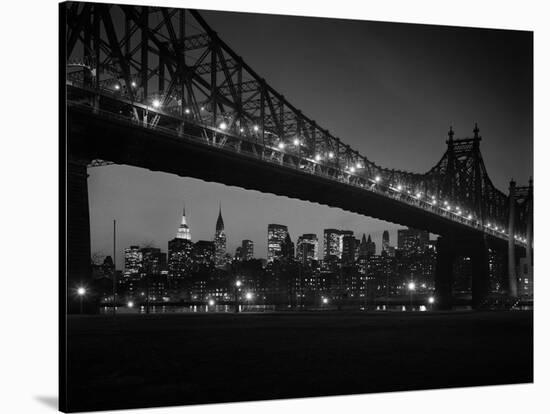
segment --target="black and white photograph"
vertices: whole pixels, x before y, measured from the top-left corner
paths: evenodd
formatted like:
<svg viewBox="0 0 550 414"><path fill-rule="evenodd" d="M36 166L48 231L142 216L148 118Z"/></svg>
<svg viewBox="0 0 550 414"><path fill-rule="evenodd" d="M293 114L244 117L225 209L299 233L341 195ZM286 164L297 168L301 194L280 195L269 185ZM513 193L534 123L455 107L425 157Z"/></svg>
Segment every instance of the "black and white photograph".
<svg viewBox="0 0 550 414"><path fill-rule="evenodd" d="M66 161L66 266L64 275L66 326L60 405L66 412L293 398L533 382L533 33L528 31L452 27L80 2L60 3L60 32L64 46L63 87Z"/></svg>
<svg viewBox="0 0 550 414"><path fill-rule="evenodd" d="M5 91L3 103L24 119L7 118L5 163L9 195L8 231L3 239L22 254L6 252L4 295L5 339L25 355L17 366L14 351L1 352L15 367L5 371L5 394L14 399L16 385L26 388L35 406L8 407L5 412L88 412L147 409L169 412L242 413L367 411L471 413L492 412L537 413L541 403L544 372L545 293L545 177L544 114L549 111L541 88L549 72L541 69L541 16L528 0L514 22L513 11L522 7L511 4L491 9L483 2L434 6L440 13L431 18L430 6L400 5L389 15L368 6L281 4L261 5L204 1L120 1L122 2L49 1L40 22L52 32L49 38L37 23L24 24L25 13L5 13L20 22L2 35L22 56L5 51L15 75L2 76L21 92ZM40 14L41 7L30 1L26 13ZM47 387L37 388L38 379L47 375ZM24 38L30 36L35 45L28 49Z"/></svg>

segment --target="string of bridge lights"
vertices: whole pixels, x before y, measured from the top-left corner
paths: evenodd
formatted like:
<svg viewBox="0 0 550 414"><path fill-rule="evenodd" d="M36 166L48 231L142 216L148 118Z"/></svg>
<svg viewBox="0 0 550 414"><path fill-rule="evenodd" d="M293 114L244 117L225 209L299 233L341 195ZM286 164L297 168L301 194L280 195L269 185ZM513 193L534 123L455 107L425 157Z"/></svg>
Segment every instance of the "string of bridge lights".
<svg viewBox="0 0 550 414"><path fill-rule="evenodd" d="M423 193L419 191L415 193L408 190L404 190L403 185L397 184L396 186L390 185L384 186L391 190L402 195L406 195L411 200L427 203L430 207L434 207L444 212L469 221L478 226L482 225L471 213L465 214L459 206L453 207L446 199L441 205L434 195L423 198ZM313 160L306 158L309 162L321 163L325 158L330 160L334 159L335 155L333 151L328 151L325 157L319 153L315 154ZM365 166L359 161L354 164L346 166L343 172L351 175L355 174ZM507 234L505 228L492 223L486 223L484 227L492 232L506 236ZM284 140L279 139L276 148L270 147L271 149L283 152L288 147ZM162 106L162 102L160 98L156 97L150 101L153 108L159 110ZM227 120L223 119L218 125L218 129L222 131L227 131L229 127ZM380 184L382 180L381 175L377 175L372 179L368 179L374 185ZM300 147L304 145L299 138L295 138L291 141L294 147ZM519 242L526 243L527 239L516 234L513 238ZM117 81L114 85L115 91L121 91L121 85ZM258 133L261 128L257 125L252 125L252 131ZM191 115L191 109L187 107L183 111L187 115ZM131 88L137 88L136 81L131 81ZM201 113L207 109L202 105L200 109ZM240 127L239 132L244 133L245 129Z"/></svg>

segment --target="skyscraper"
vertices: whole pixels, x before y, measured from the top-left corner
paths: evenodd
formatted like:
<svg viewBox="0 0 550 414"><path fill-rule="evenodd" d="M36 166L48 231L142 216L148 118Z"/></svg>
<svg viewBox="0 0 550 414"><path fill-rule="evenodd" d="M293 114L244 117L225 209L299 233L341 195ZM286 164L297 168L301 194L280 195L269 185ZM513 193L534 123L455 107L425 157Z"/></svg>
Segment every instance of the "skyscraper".
<svg viewBox="0 0 550 414"><path fill-rule="evenodd" d="M334 256L341 259L342 253L342 240L341 231L337 229L324 229L324 258L327 259L331 256Z"/></svg>
<svg viewBox="0 0 550 414"><path fill-rule="evenodd" d="M254 256L254 245L252 240L244 240L242 241L241 250L241 256L243 261L253 260Z"/></svg>
<svg viewBox="0 0 550 414"><path fill-rule="evenodd" d="M214 240L215 248L215 263L216 267L223 267L226 263L226 237L224 229L224 224L222 216L221 207L221 203L219 209L219 214L216 223L216 227Z"/></svg>
<svg viewBox="0 0 550 414"><path fill-rule="evenodd" d="M192 250L192 259L194 265L201 265L207 267L213 267L215 263L215 243L211 241L200 240L194 244Z"/></svg>
<svg viewBox="0 0 550 414"><path fill-rule="evenodd" d="M193 244L190 240L176 237L168 242L168 274L171 281L176 283L173 283L176 287L185 277L189 275L192 263L191 259L191 255Z"/></svg>
<svg viewBox="0 0 550 414"><path fill-rule="evenodd" d="M383 233L382 240L382 252L384 252L388 253L388 252L390 245L390 238L389 233L386 229Z"/></svg>
<svg viewBox="0 0 550 414"><path fill-rule="evenodd" d="M267 258L268 262L273 262L273 261L282 257L282 248L288 232L287 226L282 225L278 224L269 224L268 227L267 254Z"/></svg>
<svg viewBox="0 0 550 414"><path fill-rule="evenodd" d="M341 231L341 237L342 241L341 244L341 259L344 264L351 264L355 262L356 256L355 258L356 246L356 240L352 231Z"/></svg>
<svg viewBox="0 0 550 414"><path fill-rule="evenodd" d="M187 223L186 215L185 210L185 206L183 209L182 219L176 235L176 238L180 239L191 240L191 236L190 229Z"/></svg>
<svg viewBox="0 0 550 414"><path fill-rule="evenodd" d="M312 260L318 260L318 239L316 234L304 234L299 237L297 241L296 256L299 261L304 264Z"/></svg>
<svg viewBox="0 0 550 414"><path fill-rule="evenodd" d="M125 255L124 278L139 279L142 266L142 255L141 251L139 247L135 245L125 249Z"/></svg>
<svg viewBox="0 0 550 414"><path fill-rule="evenodd" d="M160 275L161 271L166 267L166 254L161 252L162 251L158 248L151 247L141 248L142 262L142 273L145 275L150 275L155 276Z"/></svg>
<svg viewBox="0 0 550 414"><path fill-rule="evenodd" d="M427 231L408 228L398 230L398 248L404 256L408 256L413 254L425 252L424 251L429 241L429 234Z"/></svg>
<svg viewBox="0 0 550 414"><path fill-rule="evenodd" d="M285 238L285 239L281 246L281 256L286 259L289 260L294 258L294 244L291 239L289 234L287 231Z"/></svg>
<svg viewBox="0 0 550 414"><path fill-rule="evenodd" d="M369 233L368 240L365 236L365 234L363 234L361 242L359 247L359 251L358 256L361 257L370 257L375 255L376 247L375 243L372 240L370 235Z"/></svg>

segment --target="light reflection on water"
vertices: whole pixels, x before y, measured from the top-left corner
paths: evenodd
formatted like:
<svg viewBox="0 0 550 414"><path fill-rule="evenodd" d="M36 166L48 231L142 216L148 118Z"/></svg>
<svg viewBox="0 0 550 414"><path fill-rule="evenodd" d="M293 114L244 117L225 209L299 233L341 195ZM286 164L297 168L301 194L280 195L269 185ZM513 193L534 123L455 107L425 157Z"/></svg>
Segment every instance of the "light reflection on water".
<svg viewBox="0 0 550 414"><path fill-rule="evenodd" d="M170 306L168 305L150 305L149 310L149 314L188 313L233 313L235 310L233 305L213 305L215 306L204 305ZM377 305L373 307L366 308L367 311L388 312L428 312L434 310L431 305L388 305ZM239 305L239 312L272 312L277 310L276 305ZM145 305L137 305L133 307L123 306L117 306L115 311L119 314L147 314L147 309ZM462 306L457 306L453 307L453 311L471 311L473 307L466 305ZM323 311L336 310L336 307L328 307L324 308L307 308L304 310ZM100 314L108 314L112 313L112 308L108 306L104 306L100 308ZM531 310L534 308L530 305L524 305L515 309L518 310ZM365 311L365 307L360 307L359 311ZM349 308L345 310L354 310Z"/></svg>
<svg viewBox="0 0 550 414"><path fill-rule="evenodd" d="M230 313L235 311L234 306L228 305L213 305L215 306L203 305L172 306L162 305L149 305L149 313ZM147 308L144 304L131 307L125 306L116 306L116 313L127 314L143 314L147 313ZM239 312L259 312L274 311L276 306L265 305L239 305ZM100 314L109 314L113 312L112 308L108 306L104 306L100 308Z"/></svg>

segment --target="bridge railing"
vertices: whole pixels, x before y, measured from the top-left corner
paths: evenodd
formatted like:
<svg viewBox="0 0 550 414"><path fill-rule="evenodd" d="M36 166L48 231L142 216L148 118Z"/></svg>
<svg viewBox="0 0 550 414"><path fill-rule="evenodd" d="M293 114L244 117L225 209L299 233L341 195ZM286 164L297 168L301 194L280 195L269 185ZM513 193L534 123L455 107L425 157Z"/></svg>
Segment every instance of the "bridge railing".
<svg viewBox="0 0 550 414"><path fill-rule="evenodd" d="M181 130L170 128L160 125L144 126L141 122L121 114L95 107L88 103L76 102L70 102L70 105L119 122L154 130L173 139L182 139L203 145L212 146L221 151L228 152L274 164L280 167L299 171L303 173L317 176L346 185L379 194L407 204L411 206L431 213L486 233L501 239L508 239L507 231L485 224L470 216L462 214L461 208L449 206L435 200L430 201L422 198L419 194L415 194L409 190L401 189L386 183L377 177L373 179L359 176L353 176L343 169L331 169L305 168L312 160L301 158L299 163L285 161L285 152L275 147L267 147L257 140L241 136L237 136L218 130L206 125L197 125L205 131L205 137L226 136L233 140L244 141L260 150L257 152L245 150L240 147L221 145L214 140L185 133ZM279 152L281 156L277 158L266 156L266 150L270 153ZM148 108L152 114L166 115L160 111ZM524 240L516 236L516 243L524 245ZM109 98L115 99L112 93ZM71 87L78 87L71 83Z"/></svg>

